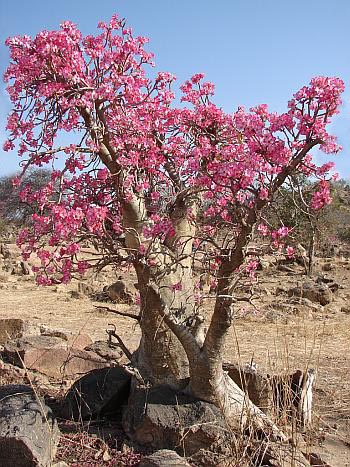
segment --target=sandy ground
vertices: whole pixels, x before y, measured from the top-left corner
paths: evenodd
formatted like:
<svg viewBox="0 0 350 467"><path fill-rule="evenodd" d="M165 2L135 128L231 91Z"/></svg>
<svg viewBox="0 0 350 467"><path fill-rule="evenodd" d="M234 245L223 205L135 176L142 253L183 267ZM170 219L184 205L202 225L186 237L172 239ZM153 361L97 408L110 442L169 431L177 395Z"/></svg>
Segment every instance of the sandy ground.
<svg viewBox="0 0 350 467"><path fill-rule="evenodd" d="M280 272L261 272L257 289L258 297L254 302L256 310L249 305L244 317L239 311L227 340L225 351L225 360L245 364L253 359L261 370L271 374L286 368L293 369L315 368L317 373L315 396L314 429L315 440L323 443L321 450L325 459L334 467L343 467L350 466L350 314L340 310L350 301L350 262L334 259L336 268L328 274L342 286L334 295L334 302L315 311L293 314L280 307L281 302L285 301L286 297L276 295L276 288L281 285L288 286L304 279L296 269L295 274ZM111 323L115 324L117 332L132 351L137 347L140 333L135 321L100 310L98 306L109 306L120 311L133 311L137 314L137 306L105 303L94 301L89 297L76 294L77 282L64 286L42 288L36 286L32 277L12 275L6 282L0 282L0 318L7 317L25 318L34 323L88 334L95 340L107 338L106 330ZM114 277L107 273L104 278L104 283L111 283ZM206 316L211 315L209 302L204 309ZM276 308L276 313L266 314L267 307ZM128 277L129 281L133 281L133 277ZM320 266L324 263L320 259Z"/></svg>

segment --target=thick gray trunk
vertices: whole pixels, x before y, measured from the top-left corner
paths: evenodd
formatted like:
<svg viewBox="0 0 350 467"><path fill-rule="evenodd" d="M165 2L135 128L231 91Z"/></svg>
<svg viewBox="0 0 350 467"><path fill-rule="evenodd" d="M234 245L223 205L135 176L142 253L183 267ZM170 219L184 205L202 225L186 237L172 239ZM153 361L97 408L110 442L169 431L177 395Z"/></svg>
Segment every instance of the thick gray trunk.
<svg viewBox="0 0 350 467"><path fill-rule="evenodd" d="M191 277L184 272L170 271L158 278L156 288L146 268L137 267L138 283L140 288L141 306L141 319L140 323L142 334L141 342L135 357L135 363L143 378L154 384L167 384L173 387L180 387L186 384L185 380L189 377L189 367L187 355L183 347L177 338L164 321L162 311L165 305L174 313L181 322L185 323L186 319L193 314L194 310L193 290ZM173 290L173 285L180 281L182 276L183 280L182 290Z"/></svg>

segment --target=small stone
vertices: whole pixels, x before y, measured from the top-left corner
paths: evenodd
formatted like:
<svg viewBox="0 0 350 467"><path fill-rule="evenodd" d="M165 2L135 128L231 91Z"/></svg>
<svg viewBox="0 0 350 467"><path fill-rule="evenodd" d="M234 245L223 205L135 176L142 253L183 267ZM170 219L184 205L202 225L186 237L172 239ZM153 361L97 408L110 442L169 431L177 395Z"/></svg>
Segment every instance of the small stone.
<svg viewBox="0 0 350 467"><path fill-rule="evenodd" d="M120 276L117 281L108 287L107 286L105 291L110 299L115 302L120 303L132 304L134 302L134 298L132 294L125 283Z"/></svg>
<svg viewBox="0 0 350 467"><path fill-rule="evenodd" d="M106 341L96 341L89 345L84 348L84 350L95 352L98 355L107 360L119 361L123 355L122 351L118 345L113 343L110 344Z"/></svg>
<svg viewBox="0 0 350 467"><path fill-rule="evenodd" d="M84 298L84 295L78 291L74 290L73 289L70 293L71 298L76 299L80 299Z"/></svg>
<svg viewBox="0 0 350 467"><path fill-rule="evenodd" d="M30 335L38 335L40 331L38 327L30 323L29 321L17 318L0 318L0 344L2 345L11 340L19 338Z"/></svg>
<svg viewBox="0 0 350 467"><path fill-rule="evenodd" d="M79 282L78 285L78 292L83 295L88 296L92 295L95 291L94 287L84 282Z"/></svg>
<svg viewBox="0 0 350 467"><path fill-rule="evenodd" d="M163 449L156 452L142 459L138 467L166 467L170 466L183 467L190 467L190 464L186 461L187 460L176 453L176 452L171 450Z"/></svg>

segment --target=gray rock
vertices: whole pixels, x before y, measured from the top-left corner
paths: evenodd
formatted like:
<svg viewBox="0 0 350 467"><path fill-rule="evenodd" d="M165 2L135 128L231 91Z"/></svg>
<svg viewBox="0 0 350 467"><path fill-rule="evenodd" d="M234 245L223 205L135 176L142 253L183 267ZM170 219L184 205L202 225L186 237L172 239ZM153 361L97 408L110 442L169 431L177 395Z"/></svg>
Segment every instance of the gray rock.
<svg viewBox="0 0 350 467"><path fill-rule="evenodd" d="M184 467L190 467L190 464L186 460L186 459L178 455L175 451L171 450L163 449L156 452L146 457L144 457L138 467L167 467L171 466Z"/></svg>
<svg viewBox="0 0 350 467"><path fill-rule="evenodd" d="M273 398L272 389L266 376L239 365L230 363L223 363L223 369L227 372L229 377L243 390L247 392L251 401L258 407L266 413L272 412L273 408L272 402Z"/></svg>
<svg viewBox="0 0 350 467"><path fill-rule="evenodd" d="M123 427L130 438L135 442L153 449L167 449L174 450L181 455L185 455L193 461L195 465L212 466L222 465L223 459L230 455L230 447L233 442L233 436L221 414L219 409L212 404L197 399L181 392L177 392L167 386L159 386L148 389L134 389L123 414Z"/></svg>
<svg viewBox="0 0 350 467"><path fill-rule="evenodd" d="M0 465L4 466L23 467L49 467L55 455L60 435L56 420L54 418L50 408L46 406L43 400L37 398L33 390L29 386L16 385L0 386Z"/></svg>
<svg viewBox="0 0 350 467"><path fill-rule="evenodd" d="M63 378L74 379L91 371L97 368L104 368L110 365L108 362L92 352L81 350L92 342L89 336L81 334L82 335L73 335L67 340L57 337L41 335L39 336L30 336L7 342L4 346L3 356L10 362L15 365L37 371L53 378Z"/></svg>
<svg viewBox="0 0 350 467"><path fill-rule="evenodd" d="M12 318L0 318L0 345L4 344L10 340L21 338L24 336L33 335L38 335L40 332L39 328L28 321L22 319Z"/></svg>
<svg viewBox="0 0 350 467"><path fill-rule="evenodd" d="M84 348L84 350L95 352L96 354L105 359L111 361L119 361L123 355L123 353L118 344L110 343L110 344L106 341L96 341Z"/></svg>
<svg viewBox="0 0 350 467"><path fill-rule="evenodd" d="M323 284L319 284L309 281L311 282L306 282L298 285L288 290L288 295L290 296L301 297L306 298L315 303L320 303L323 307L329 303L333 300L333 296L332 292L327 285Z"/></svg>
<svg viewBox="0 0 350 467"><path fill-rule="evenodd" d="M67 393L63 402L61 410L63 418L78 420L87 420L115 414L127 400L129 395L131 378L129 374L121 367L112 367L110 368L104 368L95 370L85 375L74 383Z"/></svg>
<svg viewBox="0 0 350 467"><path fill-rule="evenodd" d="M335 269L335 265L331 263L326 263L322 266L322 270L326 272L327 272L331 271Z"/></svg>
<svg viewBox="0 0 350 467"><path fill-rule="evenodd" d="M95 288L91 285L81 281L82 282L78 282L78 292L83 295L88 296L92 295L95 292Z"/></svg>
<svg viewBox="0 0 350 467"><path fill-rule="evenodd" d="M105 288L105 291L110 299L115 302L120 303L132 304L134 302L134 298L133 295L130 291L125 283L120 276L116 282L109 286Z"/></svg>

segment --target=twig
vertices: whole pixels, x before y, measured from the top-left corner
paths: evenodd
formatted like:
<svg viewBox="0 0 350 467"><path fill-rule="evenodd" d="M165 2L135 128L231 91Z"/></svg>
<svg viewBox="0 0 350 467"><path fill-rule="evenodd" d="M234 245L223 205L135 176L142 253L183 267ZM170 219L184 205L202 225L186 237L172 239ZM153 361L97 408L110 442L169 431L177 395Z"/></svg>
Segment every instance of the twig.
<svg viewBox="0 0 350 467"><path fill-rule="evenodd" d="M132 354L126 346L120 337L116 333L116 328L114 324L107 324L115 329L109 330L111 329L107 329L106 331L109 336L109 343L111 343L112 337L115 337L117 340L120 347L125 354L127 358L131 361L132 357Z"/></svg>
<svg viewBox="0 0 350 467"><path fill-rule="evenodd" d="M139 322L141 319L141 317L132 313L124 312L116 310L110 308L105 306L102 306L92 305L96 308L103 309L115 314L121 315L122 316L131 318L136 320Z"/></svg>

